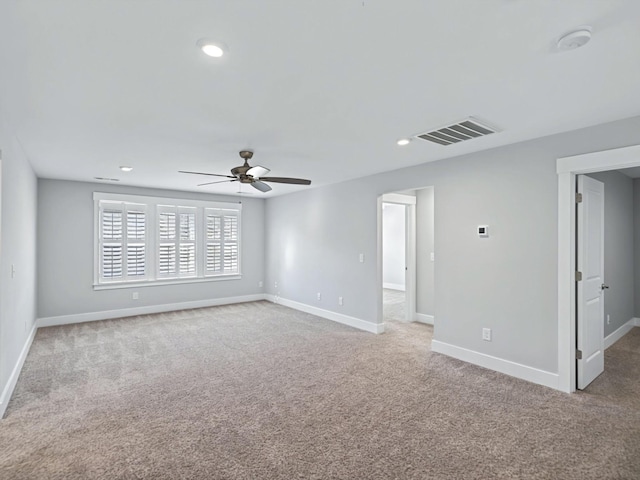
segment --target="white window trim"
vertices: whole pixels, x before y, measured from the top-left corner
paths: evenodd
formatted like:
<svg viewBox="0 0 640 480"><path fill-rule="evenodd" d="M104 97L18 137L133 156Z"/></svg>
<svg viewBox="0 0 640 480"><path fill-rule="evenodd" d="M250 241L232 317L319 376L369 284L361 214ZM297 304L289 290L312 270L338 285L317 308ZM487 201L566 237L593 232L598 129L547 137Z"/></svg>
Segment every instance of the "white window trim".
<svg viewBox="0 0 640 480"><path fill-rule="evenodd" d="M94 206L94 269L93 290L101 290L127 288L136 288L150 286L234 280L242 279L241 230L241 204L215 201L207 201L165 197L159 197L99 192L93 192ZM137 280L105 280L100 278L100 205L102 201L118 203L145 205L147 214L146 251L147 269L145 279ZM158 254L157 250L159 238L157 230L157 214L159 207L169 205L177 207L196 208L196 275L182 277L158 278L156 266ZM206 230L205 211L211 209L233 212L238 216L238 273L207 275L205 265L206 259L203 254L206 247Z"/></svg>

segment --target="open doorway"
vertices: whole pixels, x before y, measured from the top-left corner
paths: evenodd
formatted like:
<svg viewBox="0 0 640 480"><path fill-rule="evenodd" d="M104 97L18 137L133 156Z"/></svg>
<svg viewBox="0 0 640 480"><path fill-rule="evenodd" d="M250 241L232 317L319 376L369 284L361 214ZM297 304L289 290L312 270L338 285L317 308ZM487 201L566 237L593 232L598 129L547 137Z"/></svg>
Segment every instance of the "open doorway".
<svg viewBox="0 0 640 480"><path fill-rule="evenodd" d="M395 321L407 322L412 320L415 298L415 212L416 198L413 192L388 194L383 196L381 205L382 243L382 310L384 322Z"/></svg>
<svg viewBox="0 0 640 480"><path fill-rule="evenodd" d="M559 159L557 165L559 180L559 259L558 267L559 321L559 389L570 392L588 387L602 381L593 382L606 368L607 355L605 351L639 324L635 315L637 303L633 286L640 270L634 266L640 256L635 239L637 229L640 234L640 210L635 206L640 193L640 181L625 177L620 170L640 166L640 145Z"/></svg>
<svg viewBox="0 0 640 480"><path fill-rule="evenodd" d="M406 304L407 296L406 288L407 284L407 204L383 202L382 207L383 237L382 241L383 247L383 317L386 322L391 320L400 321L408 321Z"/></svg>
<svg viewBox="0 0 640 480"><path fill-rule="evenodd" d="M581 280L576 281L577 301L577 388L583 390L592 385L606 383L620 369L628 371L635 370L635 366L624 369L625 355L616 355L611 348L637 326L635 285L640 284L640 273L638 259L640 255L636 233L640 227L640 169L634 168L577 175L577 191L580 195L577 199L577 249L576 253L577 271L581 273ZM598 378L604 372L609 379Z"/></svg>
<svg viewBox="0 0 640 480"><path fill-rule="evenodd" d="M434 325L434 264L435 260L434 243L434 187L426 187L421 189L385 194L379 198L379 262L380 288L379 293L382 322L420 322Z"/></svg>

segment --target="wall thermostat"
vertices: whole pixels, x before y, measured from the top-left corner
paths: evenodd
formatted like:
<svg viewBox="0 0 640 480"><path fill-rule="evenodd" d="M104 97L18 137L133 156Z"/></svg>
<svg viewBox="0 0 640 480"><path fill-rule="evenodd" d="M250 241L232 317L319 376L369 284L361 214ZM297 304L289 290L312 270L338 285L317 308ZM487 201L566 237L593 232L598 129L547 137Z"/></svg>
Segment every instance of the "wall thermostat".
<svg viewBox="0 0 640 480"><path fill-rule="evenodd" d="M478 231L478 236L481 237L487 237L489 236L488 231L488 225L480 225L477 227Z"/></svg>

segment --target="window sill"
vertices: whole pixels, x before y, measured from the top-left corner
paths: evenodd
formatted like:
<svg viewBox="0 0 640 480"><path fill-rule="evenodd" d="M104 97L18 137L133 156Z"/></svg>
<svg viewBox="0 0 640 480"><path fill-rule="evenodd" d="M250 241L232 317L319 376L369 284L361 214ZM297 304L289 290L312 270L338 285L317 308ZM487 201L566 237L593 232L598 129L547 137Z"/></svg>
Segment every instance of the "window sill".
<svg viewBox="0 0 640 480"><path fill-rule="evenodd" d="M93 290L97 291L102 290L121 289L147 287L184 284L198 283L222 281L233 280L238 280L242 278L242 274L233 274L229 275L223 275L212 277L203 277L178 279L174 278L170 279L136 281L124 282L119 282L96 284L93 285Z"/></svg>

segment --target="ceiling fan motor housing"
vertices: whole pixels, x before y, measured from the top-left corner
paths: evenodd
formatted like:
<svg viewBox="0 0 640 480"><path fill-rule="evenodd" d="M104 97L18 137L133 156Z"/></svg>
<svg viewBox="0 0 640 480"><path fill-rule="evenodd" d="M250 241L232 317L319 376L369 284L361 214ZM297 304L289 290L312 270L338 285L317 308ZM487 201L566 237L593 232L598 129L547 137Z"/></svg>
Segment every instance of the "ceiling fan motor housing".
<svg viewBox="0 0 640 480"><path fill-rule="evenodd" d="M235 167L231 170L232 175L236 176L237 177L242 177L246 176L246 172L251 168L246 162L245 165L241 166Z"/></svg>
<svg viewBox="0 0 640 480"><path fill-rule="evenodd" d="M252 179L245 174L251 168L247 161L253 157L253 152L249 150L243 150L239 152L240 157L244 160L244 165L236 167L231 169L231 173L239 179L241 183L252 183Z"/></svg>

